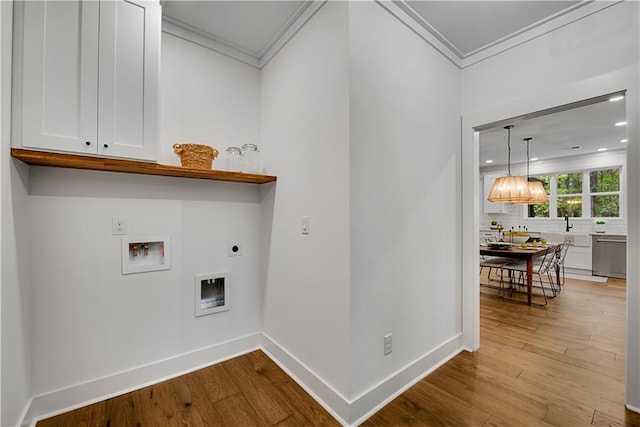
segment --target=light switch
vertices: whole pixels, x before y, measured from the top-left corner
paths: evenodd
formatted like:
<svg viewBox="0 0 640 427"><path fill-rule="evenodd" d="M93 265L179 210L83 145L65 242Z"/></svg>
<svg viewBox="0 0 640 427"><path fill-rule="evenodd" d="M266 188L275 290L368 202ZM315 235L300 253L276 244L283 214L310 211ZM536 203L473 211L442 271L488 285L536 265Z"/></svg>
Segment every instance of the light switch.
<svg viewBox="0 0 640 427"><path fill-rule="evenodd" d="M303 235L304 234L308 235L309 233L309 217L307 216L303 216L302 219L302 227L301 231Z"/></svg>

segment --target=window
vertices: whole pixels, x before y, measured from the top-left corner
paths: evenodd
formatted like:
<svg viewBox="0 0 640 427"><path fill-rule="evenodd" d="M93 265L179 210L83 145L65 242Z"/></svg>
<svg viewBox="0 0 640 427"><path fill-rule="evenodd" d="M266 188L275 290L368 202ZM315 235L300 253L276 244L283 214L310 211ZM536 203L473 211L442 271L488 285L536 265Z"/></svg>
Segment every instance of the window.
<svg viewBox="0 0 640 427"><path fill-rule="evenodd" d="M590 172L591 217L620 217L620 168L611 169L599 170Z"/></svg>
<svg viewBox="0 0 640 427"><path fill-rule="evenodd" d="M566 216L573 217L582 217L582 187L583 173L567 173L556 175L557 213L557 217L562 217Z"/></svg>
<svg viewBox="0 0 640 427"><path fill-rule="evenodd" d="M561 173L537 176L533 178L542 181L549 198L549 202L539 205L529 205L527 211L527 217L532 218L561 218L565 216L576 218L620 217L621 194L620 167L611 168L578 172Z"/></svg>

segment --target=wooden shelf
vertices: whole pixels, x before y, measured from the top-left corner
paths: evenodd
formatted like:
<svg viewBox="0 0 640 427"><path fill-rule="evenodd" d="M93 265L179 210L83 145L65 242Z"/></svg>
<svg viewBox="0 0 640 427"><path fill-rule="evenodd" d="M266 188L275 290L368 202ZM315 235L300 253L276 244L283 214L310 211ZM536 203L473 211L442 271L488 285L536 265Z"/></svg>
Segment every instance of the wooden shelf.
<svg viewBox="0 0 640 427"><path fill-rule="evenodd" d="M218 170L206 170L128 160L86 156L82 155L54 153L11 148L11 156L29 165L60 167L67 168L116 172L177 177L260 184L270 182L274 182L278 179L275 176L243 173Z"/></svg>

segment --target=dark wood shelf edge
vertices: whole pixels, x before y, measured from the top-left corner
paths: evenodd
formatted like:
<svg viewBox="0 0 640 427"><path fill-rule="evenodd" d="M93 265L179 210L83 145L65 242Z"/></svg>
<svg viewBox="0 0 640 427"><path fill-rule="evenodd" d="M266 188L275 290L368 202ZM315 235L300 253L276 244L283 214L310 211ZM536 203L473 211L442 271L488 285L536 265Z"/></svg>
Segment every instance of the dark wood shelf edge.
<svg viewBox="0 0 640 427"><path fill-rule="evenodd" d="M277 176L242 173L217 170L204 170L130 160L107 158L70 154L55 153L12 148L11 156L29 165L44 166L114 172L141 174L224 181L260 184L277 181Z"/></svg>

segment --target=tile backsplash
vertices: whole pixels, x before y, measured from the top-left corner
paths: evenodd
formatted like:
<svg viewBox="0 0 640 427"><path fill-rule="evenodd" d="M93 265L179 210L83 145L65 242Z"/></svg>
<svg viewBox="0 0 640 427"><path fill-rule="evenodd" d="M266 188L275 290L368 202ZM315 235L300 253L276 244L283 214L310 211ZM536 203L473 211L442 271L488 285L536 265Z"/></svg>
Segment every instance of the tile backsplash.
<svg viewBox="0 0 640 427"><path fill-rule="evenodd" d="M530 231L553 232L564 232L566 224L564 218L536 219L532 219L524 218L524 207L520 205L507 205L507 213L495 214L488 214L482 213L480 216L480 229L488 229L494 220L502 224L505 230L511 229L512 226L516 229L520 226L526 227ZM569 218L569 224L573 226L571 232L582 234L586 234L594 232L594 219L573 218ZM610 218L606 220L606 231L609 233L615 233L626 234L627 228L625 219L612 219Z"/></svg>

